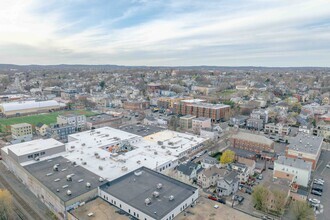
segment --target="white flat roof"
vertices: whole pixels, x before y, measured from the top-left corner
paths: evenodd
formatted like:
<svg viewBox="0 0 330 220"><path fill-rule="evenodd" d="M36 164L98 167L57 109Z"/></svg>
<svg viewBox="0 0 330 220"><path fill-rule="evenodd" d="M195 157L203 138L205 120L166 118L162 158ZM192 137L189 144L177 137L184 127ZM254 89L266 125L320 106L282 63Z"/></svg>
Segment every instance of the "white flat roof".
<svg viewBox="0 0 330 220"><path fill-rule="evenodd" d="M25 101L17 102L1 103L0 105L3 107L4 111L4 112L11 111L15 111L20 110L37 108L52 107L60 107L61 105L57 101L53 100L50 100L46 101L37 101L39 102L33 101Z"/></svg>
<svg viewBox="0 0 330 220"><path fill-rule="evenodd" d="M52 138L48 139L40 139L34 140L27 142L20 143L8 146L7 148L11 150L12 152L18 156L29 154L30 152L34 152L44 150L50 149L56 147L63 146L64 144Z"/></svg>
<svg viewBox="0 0 330 220"><path fill-rule="evenodd" d="M145 140L152 142L159 145L160 147L164 145L166 150L171 152L173 156L178 156L182 153L197 145L202 143L207 140L207 138L199 137L195 135L177 132L168 130L165 130L160 132L144 137ZM160 146L160 142L162 142Z"/></svg>
<svg viewBox="0 0 330 220"><path fill-rule="evenodd" d="M130 133L117 129L109 127L103 127L93 130L91 130L78 133L72 134L68 136L69 144L71 143L74 144L74 142L81 144L85 143L84 144L89 146L93 146L94 145L100 147L107 145L112 145L124 140L129 140L142 138L143 137ZM73 139L75 139L75 141L70 141Z"/></svg>
<svg viewBox="0 0 330 220"><path fill-rule="evenodd" d="M85 168L108 180L112 180L117 178L140 167L144 166L152 169L156 169L156 167L169 162L178 160L178 158L172 155L157 145L146 141L142 140L132 145L136 148L123 154L114 154L106 150L101 146L93 144L87 144L91 142L86 141L85 145L83 146L80 141L75 141L67 143L67 152L62 156L81 165ZM83 165L84 161L87 164ZM70 146L76 146L73 148Z"/></svg>

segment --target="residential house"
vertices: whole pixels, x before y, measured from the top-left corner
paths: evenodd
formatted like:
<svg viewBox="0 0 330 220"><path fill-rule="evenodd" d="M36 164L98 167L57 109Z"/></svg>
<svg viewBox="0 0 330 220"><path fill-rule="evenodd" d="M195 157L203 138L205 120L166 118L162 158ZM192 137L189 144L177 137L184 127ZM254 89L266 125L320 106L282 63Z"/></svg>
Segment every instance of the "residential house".
<svg viewBox="0 0 330 220"><path fill-rule="evenodd" d="M228 165L229 170L233 170L237 172L238 174L238 176L240 183L244 183L248 181L250 173L249 169L246 165L241 163L236 162Z"/></svg>
<svg viewBox="0 0 330 220"><path fill-rule="evenodd" d="M217 192L219 196L228 196L233 194L237 192L239 184L239 180L238 175L235 171L231 171L231 172L227 174L224 176L220 176L220 177L217 183Z"/></svg>
<svg viewBox="0 0 330 220"><path fill-rule="evenodd" d="M201 164L204 169L211 168L209 167L215 166L219 166L219 162L216 158L208 156L207 156L202 160Z"/></svg>
<svg viewBox="0 0 330 220"><path fill-rule="evenodd" d="M231 117L229 123L230 126L243 127L246 125L246 122L249 117L247 116L242 115L238 115L238 116Z"/></svg>
<svg viewBox="0 0 330 220"><path fill-rule="evenodd" d="M254 160L247 158L241 157L237 157L237 162L243 164L249 168L249 173L250 171L249 175L253 176L254 175L254 171L256 167L256 163L255 160Z"/></svg>
<svg viewBox="0 0 330 220"><path fill-rule="evenodd" d="M197 174L202 171L203 168L202 168L200 164L197 164L193 162L189 161L189 162L178 165L176 169L177 171L177 178L182 181L186 183L192 183L192 182L197 180Z"/></svg>
<svg viewBox="0 0 330 220"><path fill-rule="evenodd" d="M210 167L205 169L198 173L197 182L197 184L203 188L204 189L208 188L212 186L214 187L218 185L217 184L218 180L228 172L226 169L221 169L216 166L212 166Z"/></svg>
<svg viewBox="0 0 330 220"><path fill-rule="evenodd" d="M52 124L46 129L47 137L49 138L53 138L59 140L67 141L68 137L68 135L72 134L76 132L75 126L74 125L66 124L62 125L56 124Z"/></svg>
<svg viewBox="0 0 330 220"><path fill-rule="evenodd" d="M38 123L35 127L35 129L37 133L38 134L42 136L46 136L47 134L47 128L49 128L49 126L45 124L41 123Z"/></svg>

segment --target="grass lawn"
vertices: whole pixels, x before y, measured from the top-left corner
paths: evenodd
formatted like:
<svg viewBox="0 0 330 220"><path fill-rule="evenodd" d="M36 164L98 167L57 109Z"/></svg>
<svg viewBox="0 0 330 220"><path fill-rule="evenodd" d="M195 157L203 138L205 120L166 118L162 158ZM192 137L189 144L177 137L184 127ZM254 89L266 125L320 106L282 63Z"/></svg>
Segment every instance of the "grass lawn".
<svg viewBox="0 0 330 220"><path fill-rule="evenodd" d="M40 122L48 125L52 123L56 123L56 119L58 115L63 114L73 114L73 113L86 115L86 117L94 115L96 115L96 113L89 111L80 110L77 110L73 111L61 111L41 114L28 116L16 117L5 119L0 119L0 131L6 131L6 127L8 131L10 125L20 123L28 123L34 125L38 124Z"/></svg>

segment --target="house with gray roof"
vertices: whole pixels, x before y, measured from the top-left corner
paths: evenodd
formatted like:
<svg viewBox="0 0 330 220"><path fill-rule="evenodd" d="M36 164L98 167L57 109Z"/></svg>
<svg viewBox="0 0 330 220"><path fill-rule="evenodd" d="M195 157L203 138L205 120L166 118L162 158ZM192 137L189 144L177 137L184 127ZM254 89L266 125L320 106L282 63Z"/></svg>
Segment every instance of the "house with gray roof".
<svg viewBox="0 0 330 220"><path fill-rule="evenodd" d="M232 171L231 172L220 178L217 183L217 192L219 196L228 196L233 194L237 192L239 184L238 172Z"/></svg>
<svg viewBox="0 0 330 220"><path fill-rule="evenodd" d="M196 180L197 178L197 174L202 171L203 168L202 168L200 164L197 164L193 162L189 161L189 162L178 165L176 169L177 171L177 178L182 181L188 183L190 183Z"/></svg>

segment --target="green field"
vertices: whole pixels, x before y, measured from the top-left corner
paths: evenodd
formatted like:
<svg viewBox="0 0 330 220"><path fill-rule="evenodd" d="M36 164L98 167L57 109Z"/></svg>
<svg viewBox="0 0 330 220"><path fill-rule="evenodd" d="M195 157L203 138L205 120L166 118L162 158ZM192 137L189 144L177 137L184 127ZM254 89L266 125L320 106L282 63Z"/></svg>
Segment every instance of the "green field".
<svg viewBox="0 0 330 220"><path fill-rule="evenodd" d="M74 111L63 111L48 113L41 114L29 116L16 117L4 119L0 119L0 132L6 131L7 130L8 131L10 125L20 123L28 123L34 125L38 124L40 122L48 125L52 123L56 123L56 119L58 115L63 114L73 114L73 113L86 115L86 117L94 115L96 115L96 113L89 111L80 110L76 110Z"/></svg>

